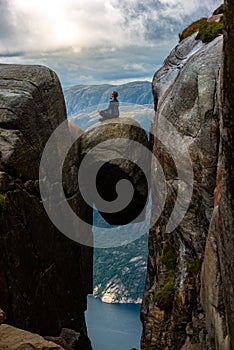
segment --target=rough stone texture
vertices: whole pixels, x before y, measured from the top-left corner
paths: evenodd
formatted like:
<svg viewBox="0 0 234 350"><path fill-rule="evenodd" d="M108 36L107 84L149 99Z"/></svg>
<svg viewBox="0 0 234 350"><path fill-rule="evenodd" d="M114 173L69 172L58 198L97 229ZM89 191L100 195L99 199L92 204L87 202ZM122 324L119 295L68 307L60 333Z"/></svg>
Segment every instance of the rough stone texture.
<svg viewBox="0 0 234 350"><path fill-rule="evenodd" d="M73 350L67 342L61 337L55 337L49 336L45 336L44 339L46 340L54 343L61 346L63 349L68 350Z"/></svg>
<svg viewBox="0 0 234 350"><path fill-rule="evenodd" d="M178 74L182 68L186 63L191 55L205 45L200 41L195 39L197 33L195 33L189 37L178 44L171 52L164 62L163 66L156 72L153 78L153 93L155 104L155 110L157 107L158 101L159 101L173 82Z"/></svg>
<svg viewBox="0 0 234 350"><path fill-rule="evenodd" d="M215 209L213 215L206 247L206 251L202 274L202 299L204 307L206 311L206 321L208 332L208 337L213 344L213 348L223 350L234 349L234 257L233 253L234 249L234 240L233 236L234 228L234 187L233 183L234 161L234 74L234 61L233 63L234 51L233 43L234 37L234 28L233 24L234 8L233 2L225 0L224 30L224 43L223 74L221 84L221 102L220 144L219 165L219 169L215 193Z"/></svg>
<svg viewBox="0 0 234 350"><path fill-rule="evenodd" d="M128 206L127 204L122 210L111 213L100 211L105 220L111 224L116 225L126 224L132 221L140 215L139 221L143 219L145 212L144 207L146 203L148 195L148 185L143 172L136 164L143 164L146 168L145 174L149 174L150 166L150 159L146 152L149 146L146 133L137 122L129 118L113 118L98 124L88 129L81 137L81 160L95 147L100 146L92 154L86 166L86 180L83 187L88 189L88 194L93 195L92 186L94 182L89 176L94 174L96 166L101 168L96 179L97 190L99 191L101 198L107 201L113 201L117 198L116 187L117 182L122 179L126 179L130 181L134 187L134 195ZM130 144L131 140L137 142L137 144L143 146L140 151ZM130 151L128 156L131 156L135 163L128 160L125 151ZM101 146L101 143L110 140L110 144ZM96 204L95 198L91 196L90 201ZM105 165L102 166L102 160L105 160ZM118 141L119 137L123 140ZM110 160L106 161L108 156Z"/></svg>
<svg viewBox="0 0 234 350"><path fill-rule="evenodd" d="M54 72L45 67L36 66L0 65L0 192L5 203L0 208L0 225L1 229L0 238L0 305L7 314L7 321L12 325L44 335L59 335L61 328L66 327L79 331L84 327L84 312L86 308L86 294L92 292L92 249L78 244L67 238L54 227L47 215L42 204L39 191L38 171L42 152L49 137L58 125L66 119L66 113L64 100L60 84ZM76 144L70 152L71 158L67 157L65 164L64 177L64 189L75 212L79 212L92 224L92 212L80 199L77 187L77 170L78 164ZM59 152L62 145L57 143L54 148L54 153ZM73 127L69 125L71 132Z"/></svg>
<svg viewBox="0 0 234 350"><path fill-rule="evenodd" d="M181 350L205 350L205 348L200 344L185 344L182 348Z"/></svg>
<svg viewBox="0 0 234 350"><path fill-rule="evenodd" d="M55 350L63 350L62 347L50 341L45 340L44 338L36 334L34 334L5 324L0 326L0 350L50 350L48 349Z"/></svg>
<svg viewBox="0 0 234 350"><path fill-rule="evenodd" d="M18 176L33 180L38 179L38 168L40 160L40 154L51 132L65 117L65 106L61 91L58 88L58 81L55 73L49 70L36 66L0 65L0 76L1 96L0 104L1 150L1 170L6 167L8 172Z"/></svg>
<svg viewBox="0 0 234 350"><path fill-rule="evenodd" d="M77 350L81 349L92 350L91 344L90 341L84 332L79 332L79 333L69 329L63 328L60 335L69 345L72 349Z"/></svg>
<svg viewBox="0 0 234 350"><path fill-rule="evenodd" d="M224 287L221 274L220 257L218 246L217 233L219 231L218 212L218 206L220 199L220 184L215 193L215 205L208 236L206 243L206 247L204 260L201 277L201 302L205 311L206 319L206 328L208 333L207 338L211 349L221 349L225 350L228 349L228 343L226 322L224 298ZM219 183L221 178L219 177Z"/></svg>
<svg viewBox="0 0 234 350"><path fill-rule="evenodd" d="M225 292L224 296L229 340L229 348L234 350L234 273L233 275L234 267L234 240L233 236L234 228L234 186L233 182L234 164L234 77L234 61L233 63L234 51L233 43L234 37L234 27L233 23L234 11L234 6L233 2L229 0L225 0L225 10L226 12L224 38L224 57L223 80L222 110L221 133L222 158L223 170L223 174L221 194L219 210L220 224L220 229L221 231L219 244L221 261L222 278ZM219 232L217 231L217 236Z"/></svg>
<svg viewBox="0 0 234 350"><path fill-rule="evenodd" d="M156 114L152 127L153 132L157 135L153 143L153 150L163 169L166 180L167 196L164 209L159 220L150 231L149 244L148 272L141 313L141 318L143 323L142 350L207 349L213 349L207 338L205 314L200 302L200 272L205 250L206 239L213 210L214 200L213 194L216 182L219 141L219 101L217 95L219 88L219 77L222 53L222 36L206 45L191 42L195 39L191 37L182 42L170 55L160 70L154 75L153 86ZM192 196L188 210L181 223L171 232L167 232L166 227L176 201L177 194L181 187L187 192L192 189ZM153 161L152 180L156 187L153 198L152 214L157 210L157 205L161 198L160 190L157 191L157 169ZM188 168L185 162L185 154L186 148L189 152L194 178L192 183L188 182ZM178 182L178 168L181 168L182 181ZM165 127L166 121L173 125L173 130ZM171 150L175 149L177 153L177 157L173 159ZM216 310L221 318L222 310ZM177 53L180 52L180 45L182 53L179 58ZM178 215L183 208L183 202L180 208ZM183 140L178 137L173 136L178 134Z"/></svg>
<svg viewBox="0 0 234 350"><path fill-rule="evenodd" d="M4 323L6 319L6 316L4 311L0 309L0 324Z"/></svg>

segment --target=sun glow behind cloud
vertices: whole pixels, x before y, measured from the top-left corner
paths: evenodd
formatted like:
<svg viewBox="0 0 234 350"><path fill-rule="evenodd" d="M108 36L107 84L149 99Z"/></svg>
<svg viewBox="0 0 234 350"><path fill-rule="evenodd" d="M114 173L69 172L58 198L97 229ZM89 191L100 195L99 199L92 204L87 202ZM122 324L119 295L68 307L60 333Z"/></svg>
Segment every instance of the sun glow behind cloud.
<svg viewBox="0 0 234 350"><path fill-rule="evenodd" d="M62 79L62 83L66 85L81 83L111 82L140 79L150 79L163 60L178 40L178 35L188 24L202 16L208 16L220 4L220 0L194 0L192 2L185 0L35 0L0 0L1 19L0 24L0 55L5 63L46 64L56 71Z"/></svg>
<svg viewBox="0 0 234 350"><path fill-rule="evenodd" d="M111 43L115 46L120 46L127 43L127 36L124 32L123 23L123 19L119 10L112 5L111 2L100 0L79 1L49 0L32 1L28 0L9 0L9 6L11 10L12 23L15 30L21 38L21 42L17 42L17 48L30 51L50 51L55 49L72 48L75 52L79 52L83 48L99 46L104 44L108 45Z"/></svg>

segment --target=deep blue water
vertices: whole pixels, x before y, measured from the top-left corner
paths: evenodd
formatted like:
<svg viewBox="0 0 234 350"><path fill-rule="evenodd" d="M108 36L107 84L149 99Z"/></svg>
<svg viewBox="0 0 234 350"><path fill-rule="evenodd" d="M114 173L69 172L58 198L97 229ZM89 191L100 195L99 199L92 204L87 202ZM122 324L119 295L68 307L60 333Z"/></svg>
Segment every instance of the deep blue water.
<svg viewBox="0 0 234 350"><path fill-rule="evenodd" d="M88 334L93 346L93 350L129 350L132 348L140 349L140 340L142 329L140 318L140 305L128 304L110 304L102 303L100 299L96 299L92 297L88 297L88 308L86 312L86 319L88 330Z"/></svg>

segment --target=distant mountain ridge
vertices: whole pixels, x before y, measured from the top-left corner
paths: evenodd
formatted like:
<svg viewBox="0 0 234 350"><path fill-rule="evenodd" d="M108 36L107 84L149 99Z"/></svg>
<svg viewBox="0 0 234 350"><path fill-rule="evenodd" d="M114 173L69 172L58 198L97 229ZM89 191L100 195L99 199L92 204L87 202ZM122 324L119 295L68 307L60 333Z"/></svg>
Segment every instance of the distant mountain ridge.
<svg viewBox="0 0 234 350"><path fill-rule="evenodd" d="M152 86L151 82L145 81L135 81L120 85L112 85L108 84L98 85L78 85L67 88L64 89L64 94L67 110L68 117L76 115L83 112L89 113L99 108L103 108L103 106L107 106L110 100L112 90L118 91L120 103L123 104L153 105Z"/></svg>

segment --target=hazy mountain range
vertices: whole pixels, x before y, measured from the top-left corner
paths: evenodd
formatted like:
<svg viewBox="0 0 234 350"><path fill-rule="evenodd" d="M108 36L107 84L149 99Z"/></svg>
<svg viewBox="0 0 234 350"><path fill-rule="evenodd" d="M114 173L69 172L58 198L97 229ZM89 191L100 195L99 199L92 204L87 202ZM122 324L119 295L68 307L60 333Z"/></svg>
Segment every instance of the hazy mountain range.
<svg viewBox="0 0 234 350"><path fill-rule="evenodd" d="M115 90L120 94L118 98L121 104L125 104L126 103L131 104L148 105L152 105L153 101L151 83L147 81L138 81L134 82L130 82L122 85L111 85L107 84L101 85L78 85L63 89L67 108L67 113L69 117L76 115L82 112L88 113L100 108L101 105L107 105L111 98L111 92Z"/></svg>
<svg viewBox="0 0 234 350"><path fill-rule="evenodd" d="M135 82L131 82L121 85L78 85L65 89L64 93L67 110L68 118L85 130L92 125L98 122L100 117L97 111L99 109L106 109L109 103L112 91L115 90L119 92L120 112L120 117L131 117L140 123L144 129L149 130L150 121L153 111L153 101L151 83L147 81L139 81Z"/></svg>

